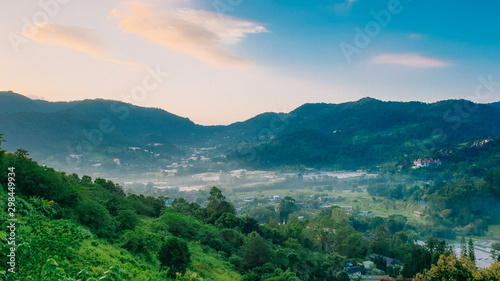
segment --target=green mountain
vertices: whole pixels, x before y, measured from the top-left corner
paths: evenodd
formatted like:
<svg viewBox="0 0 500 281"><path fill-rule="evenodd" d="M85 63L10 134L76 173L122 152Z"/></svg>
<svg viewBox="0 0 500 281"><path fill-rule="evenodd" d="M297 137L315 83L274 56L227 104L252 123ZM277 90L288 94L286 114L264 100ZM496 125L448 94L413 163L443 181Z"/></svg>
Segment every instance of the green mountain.
<svg viewBox="0 0 500 281"><path fill-rule="evenodd" d="M92 154L95 159L135 159L139 162L150 158L131 153L130 147L137 147L165 160L184 155L183 147L221 147L229 159L238 161L244 166L266 167L290 165L328 166L342 168L355 168L388 162L405 154L423 156L447 144L456 144L500 135L500 103L477 104L464 100L449 100L433 103L411 102L386 102L370 98L364 98L358 101L339 104L305 104L289 113L263 113L243 122L239 122L226 126L200 126L187 119L156 108L145 108L110 100L88 100L69 102L50 102L35 100L10 92L0 92L0 132L5 135L5 147L9 152L23 147L36 159L43 162L52 157L64 159L71 155ZM53 161L52 165L59 169L64 168Z"/></svg>
<svg viewBox="0 0 500 281"><path fill-rule="evenodd" d="M421 157L428 155L434 150L450 144L456 144L500 135L500 110L494 106L478 104L463 100L449 100L429 104L418 102L385 102L370 98L365 98L358 101L340 104L306 104L291 112L287 117L280 132L272 136L270 141L250 144L244 147L240 146L228 152L230 159L240 161L258 167L302 164L312 166L330 166L340 168L354 168L379 164L397 159L406 154Z"/></svg>
<svg viewBox="0 0 500 281"><path fill-rule="evenodd" d="M14 151L18 148L27 149L35 159L44 162L48 159L56 158L58 162L63 162L70 155L77 155L92 156L97 159L130 158L139 158L130 152L128 147L136 147L153 152L167 158L181 155L185 153L171 142L188 144L191 134L203 134L204 127L196 125L187 118L183 118L159 109L144 108L120 102L105 100L88 100L72 102L60 102L54 103L37 100L32 100L20 95L9 92L1 92L0 97L0 130L7 140L4 147L9 151ZM56 168L65 169L64 164L60 165L54 164Z"/></svg>

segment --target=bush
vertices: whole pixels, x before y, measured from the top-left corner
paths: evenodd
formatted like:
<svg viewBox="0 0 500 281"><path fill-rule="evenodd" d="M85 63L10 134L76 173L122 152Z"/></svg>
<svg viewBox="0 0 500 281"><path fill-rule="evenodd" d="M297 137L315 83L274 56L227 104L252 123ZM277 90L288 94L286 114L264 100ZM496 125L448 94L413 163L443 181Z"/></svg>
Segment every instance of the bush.
<svg viewBox="0 0 500 281"><path fill-rule="evenodd" d="M159 259L162 266L169 267L168 275L173 278L178 273L184 274L191 261L191 256L186 242L178 238L172 237L167 240L162 246L159 255Z"/></svg>

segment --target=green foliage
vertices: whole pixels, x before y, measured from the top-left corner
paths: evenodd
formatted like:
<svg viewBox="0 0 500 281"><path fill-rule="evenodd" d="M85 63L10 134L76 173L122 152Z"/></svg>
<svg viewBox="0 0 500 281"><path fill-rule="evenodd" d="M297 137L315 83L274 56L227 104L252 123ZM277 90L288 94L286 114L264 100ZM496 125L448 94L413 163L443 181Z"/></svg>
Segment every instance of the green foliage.
<svg viewBox="0 0 500 281"><path fill-rule="evenodd" d="M200 205L196 203L191 203L187 201L183 198L177 198L172 202L171 207L174 208L180 213L187 215L195 216L196 212L196 211L200 209Z"/></svg>
<svg viewBox="0 0 500 281"><path fill-rule="evenodd" d="M276 269L274 273L275 276L268 278L262 280L265 281L300 281L302 280L298 278L295 273L288 271L290 270L284 271L280 269Z"/></svg>
<svg viewBox="0 0 500 281"><path fill-rule="evenodd" d="M293 198L286 196L280 203L278 209L279 215L280 213L280 218L282 223L286 223L288 220L290 214L297 210L297 208L295 205L295 201Z"/></svg>
<svg viewBox="0 0 500 281"><path fill-rule="evenodd" d="M272 260L273 256L273 252L270 243L264 239L256 232L252 232L247 236L241 249L241 253L240 255L242 258L240 266L243 270L248 270L257 267L259 267Z"/></svg>
<svg viewBox="0 0 500 281"><path fill-rule="evenodd" d="M76 211L79 216L79 219L82 224L87 226L93 230L97 235L105 237L111 237L115 235L115 231L117 226L117 222L113 219L106 208L102 205L92 200L88 199L83 199L76 208Z"/></svg>
<svg viewBox="0 0 500 281"><path fill-rule="evenodd" d="M475 257L475 251L473 242L471 238L469 240L469 245L467 253L467 255L472 262L475 263L476 258Z"/></svg>
<svg viewBox="0 0 500 281"><path fill-rule="evenodd" d="M402 272L402 276L406 278L410 278L414 277L418 273L422 273L426 269L430 269L432 262L432 257L430 252L424 248L414 245L407 245L407 253L405 256L405 261Z"/></svg>
<svg viewBox="0 0 500 281"><path fill-rule="evenodd" d="M128 250L133 253L143 255L146 259L151 260L155 257L159 249L162 245L162 239L160 235L151 232L147 229L143 227L136 227L135 229L131 230L125 232L122 237L123 243L122 247Z"/></svg>
<svg viewBox="0 0 500 281"><path fill-rule="evenodd" d="M208 199L208 203L206 209L208 217L208 222L213 223L218 219L225 213L235 214L235 210L233 205L230 202L226 201L226 197L223 195L221 190L216 187L212 187L210 191Z"/></svg>
<svg viewBox="0 0 500 281"><path fill-rule="evenodd" d="M499 242L492 244L491 256L493 260L500 262L500 242Z"/></svg>
<svg viewBox="0 0 500 281"><path fill-rule="evenodd" d="M244 280L274 281L279 280L338 280L347 277L342 271L347 262L357 263L373 253L400 260L404 265L401 274L406 277L412 277L437 263L442 255L449 256L451 252L445 242L435 238L429 239L425 247L414 244L417 229L402 215L392 215L387 218L363 217L338 208L328 208L316 213L308 213L306 221L289 214L296 211L294 200L288 197L280 203L279 210L286 224L272 223L261 225L250 216L236 216L234 207L216 186L211 189L207 207L176 198L172 207L165 209L164 198L130 194L125 197L114 183L99 178L94 183L90 178L66 175L47 168L42 169L34 162L20 155L7 154L0 165L15 163L23 165L23 175L33 172L47 184L53 182L60 193L54 199L46 198L50 191L42 186L40 190L25 186L29 181L21 182L16 203L22 207L18 213L18 234L19 276L31 276L32 280L125 280L182 280L235 281L243 278L235 269L244 275ZM484 192L491 194L491 183L485 180L457 180L434 186L424 191L434 200L454 191L456 198L461 198L463 191ZM464 219L479 227L481 223L462 214L457 216L453 214L458 204L438 200L433 202L453 209L438 216ZM393 277L399 274L400 266L384 266L384 261L380 260L376 264ZM5 216L6 193L2 188L0 196L1 215ZM7 246L4 232L0 232L0 251L6 254ZM388 197L397 197L399 193L397 185ZM412 188L400 187L403 197ZM0 185L5 186L5 174L1 174ZM74 204L67 204L72 197ZM26 196L23 191L34 195Z"/></svg>
<svg viewBox="0 0 500 281"><path fill-rule="evenodd" d="M201 227L200 223L193 217L188 217L181 214L175 213L164 213L159 219L155 226L159 230L165 230L175 236L186 239L196 239L199 231Z"/></svg>
<svg viewBox="0 0 500 281"><path fill-rule="evenodd" d="M449 257L442 256L438 262L437 265L433 265L431 269L427 271L423 274L418 274L415 280L419 281L432 280L475 280L473 273L475 269L474 263L472 262L466 257L458 259L457 257L453 256L447 256Z"/></svg>
<svg viewBox="0 0 500 281"><path fill-rule="evenodd" d="M43 281L97 281L97 278L89 277L87 272L81 271L77 274L78 279L74 279L68 276L68 275L59 265L54 259L49 259L42 268L41 279ZM112 266L106 271L102 277L98 278L98 280L107 281L118 281L122 280L120 277L120 271L118 266ZM28 279L33 280L32 277Z"/></svg>
<svg viewBox="0 0 500 281"><path fill-rule="evenodd" d="M191 262L191 256L186 242L180 239L174 237L168 239L162 246L159 253L159 259L162 266L169 268L168 276L175 277L177 273L185 274L187 268Z"/></svg>
<svg viewBox="0 0 500 281"><path fill-rule="evenodd" d="M138 225L140 220L139 217L135 211L130 209L125 209L127 210L119 210L116 219L119 224L117 229L124 230L128 230L133 229Z"/></svg>
<svg viewBox="0 0 500 281"><path fill-rule="evenodd" d="M189 281L203 281L203 279L199 277L198 277L196 273L194 273L187 271L187 272L183 274L179 273L176 273L176 280Z"/></svg>
<svg viewBox="0 0 500 281"><path fill-rule="evenodd" d="M125 193L121 187L117 184L116 184L109 180L105 181L107 180L101 178L97 178L94 182L94 183L99 185L110 192L118 196L125 197Z"/></svg>

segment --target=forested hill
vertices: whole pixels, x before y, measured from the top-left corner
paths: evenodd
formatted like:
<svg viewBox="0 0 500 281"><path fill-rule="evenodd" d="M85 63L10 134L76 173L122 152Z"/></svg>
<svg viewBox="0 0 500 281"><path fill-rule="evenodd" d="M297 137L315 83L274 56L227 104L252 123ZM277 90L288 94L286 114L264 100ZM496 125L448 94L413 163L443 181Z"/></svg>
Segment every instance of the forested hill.
<svg viewBox="0 0 500 281"><path fill-rule="evenodd" d="M58 153L68 156L79 146L84 147L90 143L94 151L106 155L131 147L146 148L155 142L163 145L157 149L163 157L174 157L184 154L179 148L186 146L201 147L227 145L225 153L232 159L239 160L243 165L258 166L273 166L298 164L346 167L356 167L386 162L402 154L415 153L423 155L429 151L447 144L456 144L500 135L500 110L498 103L488 104L477 104L463 100L450 100L433 103L409 102L385 102L370 98L364 98L358 101L339 104L306 104L289 113L264 113L246 121L224 126L203 126L160 109L145 108L110 100L89 100L70 102L50 102L35 100L10 92L0 92L0 133L4 134L7 141L4 146L9 152L21 147L28 150L35 159L44 159ZM249 151L256 156L251 159L246 155ZM240 143L235 151L231 144Z"/></svg>
<svg viewBox="0 0 500 281"><path fill-rule="evenodd" d="M54 280L107 281L130 280L144 281L175 280L204 281L348 281L355 272L367 272L362 262L372 262L372 268L376 266L378 276L383 272L393 277L401 276L408 279L417 276L417 280L450 280L449 275L461 280L498 280L500 265L497 261L488 269L477 269L474 263L475 257L471 254L457 258L445 241L434 238L427 239L425 246L415 243L417 226L412 224L403 215L394 215L387 218L359 216L334 205L323 209L306 220L300 220L294 213L299 209L292 197L284 197L277 207L280 219L261 224L249 216L236 216L235 206L226 199L223 191L214 186L208 192L204 204L187 201L181 197L174 200L169 208L165 206L165 198L131 194L126 194L121 186L108 180L73 174L68 175L40 165L30 159L21 151L6 153L0 149L0 216L14 220L0 226L0 279L5 280L33 280L50 281Z"/></svg>
<svg viewBox="0 0 500 281"><path fill-rule="evenodd" d="M240 145L235 149L228 149L230 159L239 160L256 167L266 167L301 164L312 166L329 166L341 168L356 168L378 164L400 159L403 154L418 158L429 156L433 151L449 145L457 145L464 142L470 142L500 135L500 109L493 105L477 104L463 100L450 100L429 104L418 102L385 102L369 98L365 98L355 102L340 104L306 104L293 111L285 117L274 117L278 133L260 135L264 142L249 142L247 146Z"/></svg>

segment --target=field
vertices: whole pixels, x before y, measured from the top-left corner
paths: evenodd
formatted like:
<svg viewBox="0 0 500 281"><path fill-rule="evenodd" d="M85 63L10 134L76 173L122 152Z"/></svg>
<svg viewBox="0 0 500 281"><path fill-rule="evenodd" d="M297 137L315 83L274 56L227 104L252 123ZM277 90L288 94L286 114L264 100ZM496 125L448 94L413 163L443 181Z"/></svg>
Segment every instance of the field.
<svg viewBox="0 0 500 281"><path fill-rule="evenodd" d="M419 211L423 212L424 208L415 203L411 203L398 200L388 200L381 198L372 197L366 191L367 185L358 185L359 178L348 178L350 179L320 180L313 181L311 180L300 182L296 181L280 182L271 184L243 185L227 185L227 194L229 199L233 201L237 205L241 203L245 197L257 197L290 196L298 202L308 201L319 196L327 196L334 199L327 202L321 202L321 206L336 204L340 206L352 206L353 211L367 211L372 212L374 216L387 217L391 215L402 215L408 218L408 221L417 224L422 224L425 222L424 218L414 215L413 211Z"/></svg>

